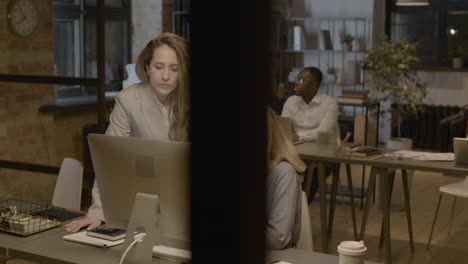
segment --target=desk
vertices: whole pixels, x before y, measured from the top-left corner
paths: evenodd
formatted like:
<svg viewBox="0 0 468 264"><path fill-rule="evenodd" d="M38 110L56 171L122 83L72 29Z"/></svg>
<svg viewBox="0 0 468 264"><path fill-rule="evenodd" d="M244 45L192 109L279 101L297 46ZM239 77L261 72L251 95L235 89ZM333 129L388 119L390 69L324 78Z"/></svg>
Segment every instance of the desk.
<svg viewBox="0 0 468 264"><path fill-rule="evenodd" d="M328 250L327 224L325 190L326 179L325 172L325 163L337 163L354 164L372 166L371 176L370 181L375 178L378 173L382 178L382 183L388 183L388 174L390 170L399 169L403 170L403 176L406 175L406 170L413 170L428 171L452 174L463 174L468 175L468 166L459 166L451 162L418 161L405 159L401 160L395 160L386 157L370 158L347 157L338 155L336 145L322 144L312 142L308 142L295 145L297 152L302 159L318 162L319 164L320 203L322 248L325 254ZM385 263L391 264L391 257L389 215L389 189L387 184L381 184L384 226L383 233L385 240ZM411 228L411 215L409 209L409 195L406 202L408 218L408 224L410 235L410 242L412 245ZM368 192L366 201L367 208L369 204L369 196L370 192ZM364 236L365 223L361 229L361 236ZM363 218L365 222L366 215ZM405 176L403 181L405 182Z"/></svg>
<svg viewBox="0 0 468 264"><path fill-rule="evenodd" d="M36 262L52 264L88 263L113 264L118 263L121 251L121 245L109 248L102 248L66 241L61 238L69 233L65 231L63 226L57 228L28 237L18 237L8 234L0 233L0 253L7 252L7 256L15 258L19 258ZM296 264L323 263L334 263L338 264L339 260L338 256L314 252L295 249L288 249L284 250L268 250L265 257L268 263L278 259ZM177 262L161 259L153 258L151 263L160 264L174 264ZM365 261L366 264L375 264L377 263Z"/></svg>
<svg viewBox="0 0 468 264"><path fill-rule="evenodd" d="M268 250L265 257L267 264L269 264L273 261L278 260L284 261L296 264L325 263L334 263L339 264L339 258L338 256L309 251L300 250L298 249L290 248L283 250ZM378 263L368 261L364 261L364 263L369 264L376 264Z"/></svg>
<svg viewBox="0 0 468 264"><path fill-rule="evenodd" d="M113 264L118 263L120 257L122 245L109 248L101 248L62 240L63 236L69 234L65 229L63 222L62 226L27 237L20 237L4 233L0 233L0 252L5 256L24 259L40 263L57 264L82 263L92 263ZM162 259L152 258L152 263L161 264L173 264L176 262Z"/></svg>

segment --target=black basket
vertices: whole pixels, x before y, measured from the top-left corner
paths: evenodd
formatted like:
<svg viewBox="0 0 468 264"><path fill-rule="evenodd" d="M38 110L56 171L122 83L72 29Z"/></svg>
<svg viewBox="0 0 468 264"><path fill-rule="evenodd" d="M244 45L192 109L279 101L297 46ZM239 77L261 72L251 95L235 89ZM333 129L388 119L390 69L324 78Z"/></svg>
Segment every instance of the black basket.
<svg viewBox="0 0 468 264"><path fill-rule="evenodd" d="M60 226L62 223L53 218L49 218L42 215L37 215L37 212L47 210L52 207L50 205L15 199L0 200L0 230L5 232L23 236L28 236L43 231Z"/></svg>

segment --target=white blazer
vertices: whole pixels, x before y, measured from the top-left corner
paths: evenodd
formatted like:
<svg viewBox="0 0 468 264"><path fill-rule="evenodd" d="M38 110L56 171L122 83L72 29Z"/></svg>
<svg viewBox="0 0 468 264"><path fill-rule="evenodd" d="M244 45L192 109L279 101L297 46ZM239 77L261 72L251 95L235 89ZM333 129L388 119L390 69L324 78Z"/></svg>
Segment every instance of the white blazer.
<svg viewBox="0 0 468 264"><path fill-rule="evenodd" d="M131 86L119 92L115 99L115 105L110 117L110 124L106 131L106 135L119 136L126 136L150 139L159 140L170 140L168 134L168 128L164 123L162 112L156 100L154 92L149 82L142 82ZM103 213L99 192L96 180L95 180L92 191L93 202L88 211L87 216L90 217L105 220Z"/></svg>

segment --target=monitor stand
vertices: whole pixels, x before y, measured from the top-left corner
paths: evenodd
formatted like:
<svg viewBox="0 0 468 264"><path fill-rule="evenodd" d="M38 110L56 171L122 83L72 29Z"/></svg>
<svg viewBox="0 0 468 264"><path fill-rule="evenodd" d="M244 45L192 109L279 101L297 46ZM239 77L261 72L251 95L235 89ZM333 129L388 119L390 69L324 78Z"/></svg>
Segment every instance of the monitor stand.
<svg viewBox="0 0 468 264"><path fill-rule="evenodd" d="M142 241L135 243L125 257L125 263L146 264L152 263L152 251L153 247L160 237L160 233L158 232L157 213L159 203L157 195L142 193L137 193L134 202L125 240L122 249L122 256L131 243L135 241L134 232L137 231L146 233Z"/></svg>

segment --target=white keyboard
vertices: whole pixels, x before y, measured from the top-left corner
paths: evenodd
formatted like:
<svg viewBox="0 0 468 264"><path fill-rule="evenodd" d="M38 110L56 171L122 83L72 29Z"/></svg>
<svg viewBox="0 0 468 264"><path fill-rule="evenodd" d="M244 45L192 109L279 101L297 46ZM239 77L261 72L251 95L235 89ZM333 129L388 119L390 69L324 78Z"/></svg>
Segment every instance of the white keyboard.
<svg viewBox="0 0 468 264"><path fill-rule="evenodd" d="M153 256L168 259L173 260L184 263L190 263L191 261L191 251L184 250L176 248L159 245L153 247Z"/></svg>

